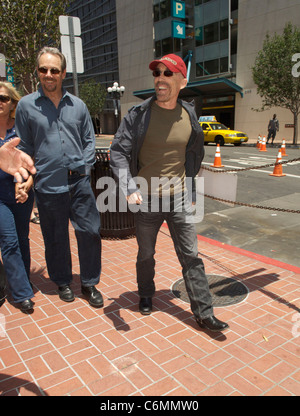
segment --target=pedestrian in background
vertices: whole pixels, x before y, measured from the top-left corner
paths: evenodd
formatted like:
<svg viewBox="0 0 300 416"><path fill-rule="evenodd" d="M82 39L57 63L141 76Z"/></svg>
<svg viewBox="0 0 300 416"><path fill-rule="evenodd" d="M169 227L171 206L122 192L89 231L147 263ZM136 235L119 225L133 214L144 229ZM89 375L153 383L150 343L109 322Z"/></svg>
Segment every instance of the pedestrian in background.
<svg viewBox="0 0 300 416"><path fill-rule="evenodd" d="M90 185L90 171L95 159L95 135L90 115L83 101L69 93L62 86L66 73L66 59L57 48L44 47L37 56L37 72L41 86L38 91L24 97L20 100L16 114L16 129L21 139L20 149L34 158L36 170L35 183L35 195L45 247L45 254L48 272L51 280L57 284L59 296L63 301L72 302L75 297L70 285L72 281L72 268L69 235L69 220L74 228L77 241L80 269L81 291L92 306L99 307L103 306L102 294L94 287L99 283L101 267L100 215L96 207L96 201Z"/></svg>
<svg viewBox="0 0 300 416"><path fill-rule="evenodd" d="M274 114L272 119L269 121L268 128L267 145L271 137L272 140L271 143L272 145L276 136L276 134L279 130L279 122L277 119L277 118L276 114Z"/></svg>
<svg viewBox="0 0 300 416"><path fill-rule="evenodd" d="M194 179L200 169L202 159L204 155L203 140L203 132L198 122L193 105L178 99L179 92L187 85L187 67L178 55L170 54L152 62L148 65L153 72L156 95L148 99L141 104L132 108L122 121L110 148L110 161L113 172L121 187L125 187L127 200L142 207L136 214L136 234L138 245L138 252L136 265L138 292L140 297L139 308L142 315L149 315L152 310L152 298L155 293L155 261L154 257L157 235L164 220L167 222L177 255L182 267L182 271L193 314L200 327L214 331L222 331L228 328L227 324L219 320L214 316L211 296L202 260L198 255L198 242L194 223L187 221L191 206L191 200L195 201L195 186L190 190L192 194L186 198L185 178ZM173 191L169 192L168 189L152 189L151 183L153 178L175 179ZM143 178L148 185L144 191L136 186L132 178L137 176ZM168 211L163 207L167 197L170 202ZM127 172L127 182L122 176L123 172ZM151 203L155 195L155 210ZM190 206L186 206L187 198Z"/></svg>
<svg viewBox="0 0 300 416"><path fill-rule="evenodd" d="M23 183L15 183L12 175L0 170L0 248L8 286L13 298L14 302L19 303L22 311L27 312L32 310L34 305L31 300L34 296L30 282L30 255L29 232L29 221L34 199L32 188L33 182L32 175ZM20 98L20 96L11 83L0 82L0 147L16 137L15 126L15 110ZM5 298L4 293L3 276L2 278L0 300Z"/></svg>

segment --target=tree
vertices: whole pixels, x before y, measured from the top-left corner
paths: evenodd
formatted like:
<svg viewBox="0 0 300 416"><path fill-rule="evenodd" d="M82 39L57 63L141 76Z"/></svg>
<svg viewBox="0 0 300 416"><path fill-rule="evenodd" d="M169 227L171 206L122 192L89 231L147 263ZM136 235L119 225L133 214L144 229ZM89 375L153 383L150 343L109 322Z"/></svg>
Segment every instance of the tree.
<svg viewBox="0 0 300 416"><path fill-rule="evenodd" d="M253 80L257 86L257 92L263 99L262 108L255 111L263 111L272 107L279 107L288 109L292 112L294 120L294 129L293 144L297 144L298 130L298 117L300 110L300 77L295 74L295 56L298 56L300 51L300 29L294 26L288 22L285 27L282 35L275 34L272 38L268 33L264 41L262 50L257 55L252 71Z"/></svg>
<svg viewBox="0 0 300 416"><path fill-rule="evenodd" d="M100 127L100 114L104 107L106 99L107 94L106 90L102 85L98 83L93 79L86 81L79 86L79 95L81 99L85 102L92 118L94 119L96 128L96 133L99 133Z"/></svg>
<svg viewBox="0 0 300 416"><path fill-rule="evenodd" d="M60 42L59 25L58 17L64 13L70 1L60 0L51 1L47 0L24 0L20 1L6 0L1 0L0 7L0 51L5 55L8 62L12 65L15 79L19 85L20 92L28 93L36 90L37 83L37 79L34 73L36 65L36 56L39 50L45 46L53 46L58 47Z"/></svg>

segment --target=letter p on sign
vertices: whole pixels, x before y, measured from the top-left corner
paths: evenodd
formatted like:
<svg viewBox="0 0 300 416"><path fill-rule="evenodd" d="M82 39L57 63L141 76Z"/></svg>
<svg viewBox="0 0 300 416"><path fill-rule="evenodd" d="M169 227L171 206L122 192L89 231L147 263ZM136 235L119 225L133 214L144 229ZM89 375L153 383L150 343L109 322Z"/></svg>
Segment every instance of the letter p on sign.
<svg viewBox="0 0 300 416"><path fill-rule="evenodd" d="M173 0L172 5L173 14L172 12L173 17L180 18L184 19L185 17L185 2L176 0Z"/></svg>
<svg viewBox="0 0 300 416"><path fill-rule="evenodd" d="M182 12L183 8L183 5L180 3L176 3L176 15L178 15Z"/></svg>

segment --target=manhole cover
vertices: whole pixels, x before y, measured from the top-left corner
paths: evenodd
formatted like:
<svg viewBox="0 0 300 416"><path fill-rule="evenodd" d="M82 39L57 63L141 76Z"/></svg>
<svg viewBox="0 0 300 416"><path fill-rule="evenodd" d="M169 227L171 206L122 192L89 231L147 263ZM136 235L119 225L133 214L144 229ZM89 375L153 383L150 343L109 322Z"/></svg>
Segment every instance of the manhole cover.
<svg viewBox="0 0 300 416"><path fill-rule="evenodd" d="M242 283L234 279L218 275L207 275L210 291L212 296L213 306L225 306L240 303L246 298L248 294L248 290L246 286ZM184 279L181 279L174 283L172 290L174 295L184 301L190 303L189 298L185 286Z"/></svg>

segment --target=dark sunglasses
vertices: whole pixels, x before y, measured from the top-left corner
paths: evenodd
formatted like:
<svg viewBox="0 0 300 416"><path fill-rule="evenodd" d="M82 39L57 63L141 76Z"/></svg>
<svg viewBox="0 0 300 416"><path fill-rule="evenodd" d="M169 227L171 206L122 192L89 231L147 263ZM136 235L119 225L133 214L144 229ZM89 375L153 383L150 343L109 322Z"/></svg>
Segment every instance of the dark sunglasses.
<svg viewBox="0 0 300 416"><path fill-rule="evenodd" d="M57 75L62 71L56 68L53 68L49 69L44 67L40 67L39 69L38 67L38 71L41 73L46 75L48 72L49 70L52 75Z"/></svg>
<svg viewBox="0 0 300 416"><path fill-rule="evenodd" d="M0 95L0 102L5 103L7 103L11 101L11 98L9 96L5 95Z"/></svg>
<svg viewBox="0 0 300 416"><path fill-rule="evenodd" d="M161 71L157 69L154 69L152 73L154 77L158 77L162 74L166 77L172 77L174 73L173 72L169 70Z"/></svg>

